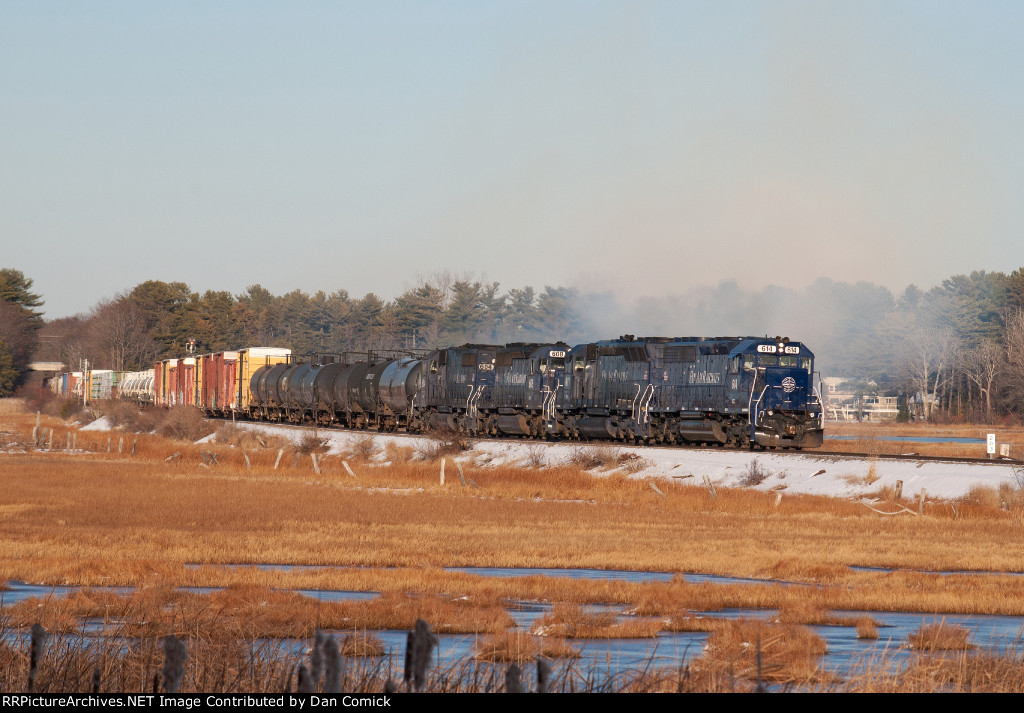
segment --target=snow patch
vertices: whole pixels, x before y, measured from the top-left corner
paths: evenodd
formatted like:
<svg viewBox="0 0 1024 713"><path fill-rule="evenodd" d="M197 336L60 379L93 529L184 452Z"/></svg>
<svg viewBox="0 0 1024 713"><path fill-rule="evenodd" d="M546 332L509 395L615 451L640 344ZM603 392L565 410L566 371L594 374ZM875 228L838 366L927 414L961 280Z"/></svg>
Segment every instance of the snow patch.
<svg viewBox="0 0 1024 713"><path fill-rule="evenodd" d="M82 431L108 431L113 430L113 426L109 418L104 416L95 420L87 425L79 429Z"/></svg>
<svg viewBox="0 0 1024 713"><path fill-rule="evenodd" d="M759 468L769 474L760 484L746 487L764 491L778 490L783 484L785 493L802 493L859 499L902 481L904 498L916 497L923 488L928 498L955 499L966 494L976 485L998 488L1001 483L1014 483L1014 464L996 461L989 463L963 463L911 459L903 460L872 459L820 456L810 452L792 453L631 446L619 444L607 444L622 454L638 454L639 458L626 458L622 467L592 470L596 478L618 473L639 479L665 479L702 487L706 476L714 485L739 488L753 460L757 459ZM472 449L454 458L465 464L488 468L511 464L524 465L537 459L537 446L545 448L543 462L550 465L569 463L581 444L574 442L544 444L533 441L507 440L469 440ZM375 449L382 453L389 442L422 450L431 439L425 436L339 431L319 428L318 435L328 440L331 454L344 453L359 439L373 436ZM238 426L275 434L297 443L311 428L240 422Z"/></svg>

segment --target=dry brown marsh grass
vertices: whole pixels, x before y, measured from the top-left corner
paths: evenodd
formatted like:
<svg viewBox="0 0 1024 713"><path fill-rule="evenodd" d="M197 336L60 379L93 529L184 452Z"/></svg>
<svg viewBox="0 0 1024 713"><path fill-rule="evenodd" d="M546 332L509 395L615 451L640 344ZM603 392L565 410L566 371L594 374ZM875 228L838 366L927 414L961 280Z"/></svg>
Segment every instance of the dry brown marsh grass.
<svg viewBox="0 0 1024 713"><path fill-rule="evenodd" d="M713 651L689 665L612 674L594 669L578 669L575 664L556 665L549 691L636 692L743 692L753 690L757 679L756 650L760 639L763 680L780 682L788 689L834 692L1024 692L1024 661L1019 653L953 652L937 656L917 655L904 665L894 665L883 657L869 658L843 679L824 677L809 667L799 652L789 653L803 642L799 634L786 641L776 641L780 625L752 628L717 639ZM159 638L143 638L126 647L113 628L108 635L84 640L79 636L51 635L45 645L34 687L36 693L92 692L95 672L99 671L98 692L151 693L155 676L159 682L164 658ZM217 639L202 635L185 638L189 654L180 691L184 693L278 693L295 690L297 667L306 660L299 648L237 639ZM504 668L463 661L429 670L426 692L496 692L504 690ZM401 661L388 661L379 657L349 658L341 689L352 694L381 693L387 680L401 680ZM24 692L29 661L27 643L19 643L11 628L0 628L0 691ZM533 686L529 668L526 681Z"/></svg>
<svg viewBox="0 0 1024 713"><path fill-rule="evenodd" d="M709 637L702 656L694 662L694 667L724 673L750 681L760 680L779 683L805 683L821 678L817 660L826 650L825 642L807 628L787 624L771 623L758 620L742 619L728 621ZM760 652L760 666L757 660Z"/></svg>
<svg viewBox="0 0 1024 713"><path fill-rule="evenodd" d="M875 640L879 637L877 623L870 617L865 617L856 618L856 634L858 639L867 640Z"/></svg>
<svg viewBox="0 0 1024 713"><path fill-rule="evenodd" d="M402 464L412 462L416 457L416 449L411 446L402 446L393 441L389 441L386 445L384 451L386 460L392 464Z"/></svg>
<svg viewBox="0 0 1024 713"><path fill-rule="evenodd" d="M946 651L963 651L977 648L970 640L970 631L964 627L943 622L932 624L924 624L915 632L908 636L908 644L915 649L929 652Z"/></svg>
<svg viewBox="0 0 1024 713"><path fill-rule="evenodd" d="M233 585L224 590L201 594L160 586L143 587L128 595L83 589L66 597L30 598L4 610L12 625L23 627L39 622L50 631L79 632L84 618L118 622L121 634L131 636L196 636L200 635L235 638L291 638L311 636L317 628L369 630L410 629L420 617L433 622L436 632L465 634L499 632L515 624L504 608L493 602L464 598L385 592L381 597L368 600L324 602L295 592L251 585ZM371 646L364 634L362 647Z"/></svg>
<svg viewBox="0 0 1024 713"><path fill-rule="evenodd" d="M182 405L172 407L163 412L156 426L156 431L161 435L174 440L193 442L215 432L217 426L212 422L207 420L200 411L192 407Z"/></svg>
<svg viewBox="0 0 1024 713"><path fill-rule="evenodd" d="M442 458L458 455L472 449L472 445L465 436L455 431L443 428L430 430L425 438L421 439L417 446L417 450L425 460L433 462Z"/></svg>
<svg viewBox="0 0 1024 713"><path fill-rule="evenodd" d="M1018 579L997 577L916 578L910 573L854 573L849 565L922 569L1021 570L1020 557L1004 543L1022 539L1024 523L1000 508L963 507L957 516L948 506L926 508L926 517L882 520L855 502L796 495L775 508L774 495L745 489L719 489L714 498L705 489L667 482L660 497L644 483L617 474L596 478L573 467L464 469L480 488L462 487L451 472L444 488L438 485L438 464L420 461L359 469L359 478L350 478L332 457L315 474L309 457L274 469L276 449L249 452L251 471L240 449L218 444L193 445L150 435L139 435L135 456L121 455L106 453L107 433L80 432L77 444L99 451L85 454L30 453L0 457L0 571L6 578L62 583L139 585L157 572L175 584L214 585L245 583L292 587L480 593L488 587L504 596L637 604L636 611L662 617L725 606L774 607L805 594L767 585L708 586L611 584L541 578L494 585L430 569L386 570L373 568L436 566L583 567L688 571L784 579L826 586L821 604L829 609L923 610L942 612L1023 613ZM364 572L254 572L183 568L186 563L233 562L356 565L372 568ZM18 436L31 433L34 416L10 423ZM204 465L200 451L214 451L220 464Z"/></svg>
<svg viewBox="0 0 1024 713"><path fill-rule="evenodd" d="M709 632L714 631L722 626L724 620L705 616L701 616L688 612L680 612L669 617L662 626L662 631L673 632Z"/></svg>
<svg viewBox="0 0 1024 713"><path fill-rule="evenodd" d="M587 613L579 604L559 603L554 605L552 612L544 615L534 623L533 634L574 639L639 638L654 638L663 627L664 621L651 619L630 619L619 621L619 615L615 612Z"/></svg>
<svg viewBox="0 0 1024 713"><path fill-rule="evenodd" d="M342 656L354 658L361 658L381 656L386 653L384 645L378 636L366 631L360 631L346 634L339 640L339 648Z"/></svg>
<svg viewBox="0 0 1024 713"><path fill-rule="evenodd" d="M225 424L217 430L215 439L218 444L229 446L245 451L258 451L263 449L274 450L292 448L292 443L287 439L278 435L263 433L255 429L241 427L231 424Z"/></svg>
<svg viewBox="0 0 1024 713"><path fill-rule="evenodd" d="M835 452L870 453L881 455L897 455L911 452L929 456L985 458L986 452L985 443L969 444L949 442L903 441L887 441L882 438L893 436L930 438L947 436L984 439L988 433L996 433L998 442L1009 445L1011 456L1018 459L1024 458L1024 428L1017 426L965 424L958 425L875 423L829 422L825 426L826 439L822 449ZM830 436L852 436L851 440L830 438Z"/></svg>
<svg viewBox="0 0 1024 713"><path fill-rule="evenodd" d="M1024 693L1024 664L1019 653L1000 654L955 652L932 656L917 656L895 676L878 676L872 680L874 690L889 692L934 692L938 691L958 693ZM867 676L858 676L849 681L853 687Z"/></svg>
<svg viewBox="0 0 1024 713"><path fill-rule="evenodd" d="M780 607L778 621L784 624L834 626L855 627L860 628L869 624L875 626L879 625L870 617L859 615L850 615L837 613L829 609L821 602L808 598L788 601Z"/></svg>
<svg viewBox="0 0 1024 713"><path fill-rule="evenodd" d="M577 446L573 450L565 463L581 470L604 469L614 467L619 461L621 453L619 449L613 446L605 445L596 445L592 446Z"/></svg>
<svg viewBox="0 0 1024 713"><path fill-rule="evenodd" d="M522 631L506 631L484 637L476 643L474 657L480 661L511 663L523 663L535 660L539 656L551 659L572 659L580 657L580 651L567 643L564 639L545 636L535 636Z"/></svg>
<svg viewBox="0 0 1024 713"><path fill-rule="evenodd" d="M143 409L136 405L124 401L114 400L93 404L93 411L107 418L113 427L135 433L148 433L156 430L161 418L160 412L154 409Z"/></svg>
<svg viewBox="0 0 1024 713"><path fill-rule="evenodd" d="M375 436L367 434L357 434L350 437L343 448L341 455L344 458L359 462L365 462L375 457L379 451L377 440Z"/></svg>

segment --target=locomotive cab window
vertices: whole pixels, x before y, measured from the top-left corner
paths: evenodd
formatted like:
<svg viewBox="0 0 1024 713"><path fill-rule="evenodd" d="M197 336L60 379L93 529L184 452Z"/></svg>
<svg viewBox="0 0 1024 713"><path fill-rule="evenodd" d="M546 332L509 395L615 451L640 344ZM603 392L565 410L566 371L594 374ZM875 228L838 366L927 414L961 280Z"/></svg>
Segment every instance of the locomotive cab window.
<svg viewBox="0 0 1024 713"><path fill-rule="evenodd" d="M801 360L801 367L809 373L811 373L812 369L812 362L811 358L807 357L803 357Z"/></svg>
<svg viewBox="0 0 1024 713"><path fill-rule="evenodd" d="M758 366L778 366L779 359L776 355L771 355L760 354L758 357Z"/></svg>
<svg viewBox="0 0 1024 713"><path fill-rule="evenodd" d="M436 360L431 360L429 370L431 374L435 374L438 373L438 364Z"/></svg>
<svg viewBox="0 0 1024 713"><path fill-rule="evenodd" d="M743 369L746 371L750 371L754 369L755 360L755 356L752 354L747 354L743 356Z"/></svg>
<svg viewBox="0 0 1024 713"><path fill-rule="evenodd" d="M574 370L578 371L582 371L584 368L584 360L582 356L579 356L575 358L574 366Z"/></svg>
<svg viewBox="0 0 1024 713"><path fill-rule="evenodd" d="M796 368L798 365L799 358L794 356L779 356L780 365L784 367L791 367Z"/></svg>
<svg viewBox="0 0 1024 713"><path fill-rule="evenodd" d="M548 358L541 358L539 361L539 371L543 374L547 372L548 366Z"/></svg>
<svg viewBox="0 0 1024 713"><path fill-rule="evenodd" d="M741 356L736 356L731 359L729 363L729 373L733 374L738 373L740 366Z"/></svg>

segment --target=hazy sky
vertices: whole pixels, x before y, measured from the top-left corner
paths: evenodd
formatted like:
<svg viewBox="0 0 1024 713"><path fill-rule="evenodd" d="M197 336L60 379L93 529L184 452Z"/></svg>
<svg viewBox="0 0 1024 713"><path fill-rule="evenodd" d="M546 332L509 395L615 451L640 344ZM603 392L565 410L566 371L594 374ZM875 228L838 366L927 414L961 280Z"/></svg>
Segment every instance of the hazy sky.
<svg viewBox="0 0 1024 713"><path fill-rule="evenodd" d="M18 267L34 280L50 318L73 314L147 279L188 282L196 290L241 290L256 282L276 293L340 289L392 298L432 270L471 272L508 287L570 285L613 291L623 298L674 293L731 278L752 289L768 284L803 286L820 276L876 282L898 291L911 282L926 288L952 274L979 269L1011 271L1024 263L1024 3L815 0L618 2L541 0L414 2L47 2L0 2L0 267Z"/></svg>

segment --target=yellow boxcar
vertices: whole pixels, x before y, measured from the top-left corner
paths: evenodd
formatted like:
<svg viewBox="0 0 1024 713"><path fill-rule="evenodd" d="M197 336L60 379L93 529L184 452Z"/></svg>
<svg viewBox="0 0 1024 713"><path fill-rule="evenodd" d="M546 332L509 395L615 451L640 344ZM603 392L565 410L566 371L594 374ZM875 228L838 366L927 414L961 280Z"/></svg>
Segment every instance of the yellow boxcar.
<svg viewBox="0 0 1024 713"><path fill-rule="evenodd" d="M239 350L237 364L237 378L238 396L236 403L235 410L243 413L248 412L251 402L251 394L250 385L251 379L257 370L264 366L289 362L291 357L291 350L287 348L263 347L251 347Z"/></svg>

